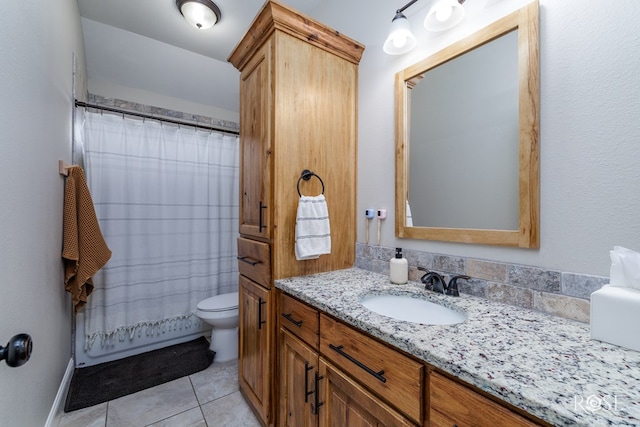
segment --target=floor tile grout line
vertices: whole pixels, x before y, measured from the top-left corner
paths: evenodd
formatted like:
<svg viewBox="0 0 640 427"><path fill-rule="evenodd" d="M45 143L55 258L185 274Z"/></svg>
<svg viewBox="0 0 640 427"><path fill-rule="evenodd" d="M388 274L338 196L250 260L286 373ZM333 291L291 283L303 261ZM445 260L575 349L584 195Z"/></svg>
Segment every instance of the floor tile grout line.
<svg viewBox="0 0 640 427"><path fill-rule="evenodd" d="M190 408L180 412L178 412L165 418L158 420L146 425L146 426L143 427L148 427L153 425L170 419L181 414L191 411L197 408L200 408L200 412L202 413L202 411L199 405L192 408ZM205 422L206 425L206 420L204 420L204 414L203 419Z"/></svg>
<svg viewBox="0 0 640 427"><path fill-rule="evenodd" d="M199 399L198 394L196 391L195 386L191 377L191 375L188 376L188 377L195 395L201 415L205 425L205 427L208 427L208 423L202 407L202 404L200 402L200 397Z"/></svg>
<svg viewBox="0 0 640 427"><path fill-rule="evenodd" d="M198 406L201 406L202 404L200 401L200 399L196 390L196 388L191 377L191 375L189 375L188 378L195 396L197 403L198 401Z"/></svg>

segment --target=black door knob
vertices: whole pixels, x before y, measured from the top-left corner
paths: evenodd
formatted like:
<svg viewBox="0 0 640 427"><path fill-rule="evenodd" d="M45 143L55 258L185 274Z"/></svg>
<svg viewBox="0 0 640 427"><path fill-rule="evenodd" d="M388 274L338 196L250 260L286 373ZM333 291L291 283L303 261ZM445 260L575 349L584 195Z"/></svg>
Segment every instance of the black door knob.
<svg viewBox="0 0 640 427"><path fill-rule="evenodd" d="M6 347L0 346L0 360L5 360L8 365L12 367L17 367L26 363L29 359L31 355L33 346L31 337L27 334L18 334L11 338Z"/></svg>

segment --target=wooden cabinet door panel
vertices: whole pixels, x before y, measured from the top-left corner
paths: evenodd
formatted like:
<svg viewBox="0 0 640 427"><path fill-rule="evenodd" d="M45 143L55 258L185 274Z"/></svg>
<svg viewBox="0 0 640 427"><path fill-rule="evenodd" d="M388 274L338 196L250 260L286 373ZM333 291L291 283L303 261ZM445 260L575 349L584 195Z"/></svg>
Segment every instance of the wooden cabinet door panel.
<svg viewBox="0 0 640 427"><path fill-rule="evenodd" d="M313 413L312 406L314 402L315 373L318 369L318 354L285 329L281 328L280 333L281 340L279 357L280 361L280 388L279 392L280 398L280 414L279 425L289 427L317 427L317 416Z"/></svg>
<svg viewBox="0 0 640 427"><path fill-rule="evenodd" d="M320 358L319 364L320 368L320 389L319 425L323 427L333 426L339 427L378 426L416 426L412 422L371 394L365 389L336 368Z"/></svg>
<svg viewBox="0 0 640 427"><path fill-rule="evenodd" d="M271 42L267 42L241 73L240 99L240 120L241 124L240 143L241 150L240 199L240 235L250 236L267 239L271 237L271 218L272 214L271 197L271 114L272 106L271 63Z"/></svg>
<svg viewBox="0 0 640 427"><path fill-rule="evenodd" d="M269 291L240 274L239 287L239 315L240 319L239 332L239 381L241 390L266 424L270 419L271 379L272 375L271 362L272 358L271 345L271 335L270 330L272 322L271 315L271 295Z"/></svg>

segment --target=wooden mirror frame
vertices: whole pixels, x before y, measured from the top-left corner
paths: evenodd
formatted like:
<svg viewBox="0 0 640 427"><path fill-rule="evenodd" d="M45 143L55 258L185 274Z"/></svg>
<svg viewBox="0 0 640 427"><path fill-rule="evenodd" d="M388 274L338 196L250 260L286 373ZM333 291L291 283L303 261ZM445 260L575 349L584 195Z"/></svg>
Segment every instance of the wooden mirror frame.
<svg viewBox="0 0 640 427"><path fill-rule="evenodd" d="M404 238L531 248L539 248L539 22L538 1L534 2L518 10L464 39L397 73L395 77L396 127L396 166L395 231L397 237ZM519 153L519 230L474 229L430 227L406 227L406 204L409 192L409 161L408 156L410 105L410 88L427 71L515 30L518 30Z"/></svg>

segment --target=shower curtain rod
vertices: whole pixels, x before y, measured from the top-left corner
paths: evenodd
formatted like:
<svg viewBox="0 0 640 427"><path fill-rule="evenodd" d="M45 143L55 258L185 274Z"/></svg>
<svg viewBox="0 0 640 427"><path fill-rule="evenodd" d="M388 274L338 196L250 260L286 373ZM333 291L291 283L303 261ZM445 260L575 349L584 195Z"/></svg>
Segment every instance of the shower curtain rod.
<svg viewBox="0 0 640 427"><path fill-rule="evenodd" d="M160 121L174 124L194 127L200 129L208 130L226 133L234 135L239 135L239 131L235 131L221 128L204 125L196 124L190 122L170 119L127 110L103 106L95 104L91 104L76 100L74 105L77 107L91 108L120 114L124 114L142 118L146 118Z"/></svg>

